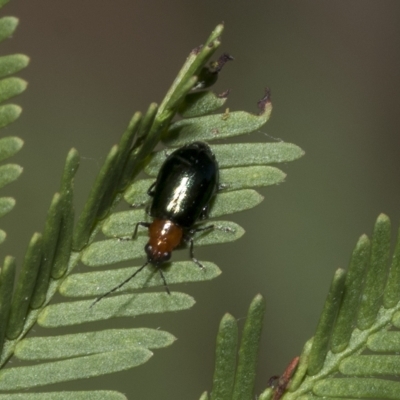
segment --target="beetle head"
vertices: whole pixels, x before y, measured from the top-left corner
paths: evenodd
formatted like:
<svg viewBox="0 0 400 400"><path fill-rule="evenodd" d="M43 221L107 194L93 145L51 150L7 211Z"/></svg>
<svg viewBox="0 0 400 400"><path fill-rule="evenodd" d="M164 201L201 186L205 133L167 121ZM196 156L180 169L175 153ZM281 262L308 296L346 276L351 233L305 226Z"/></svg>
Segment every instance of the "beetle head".
<svg viewBox="0 0 400 400"><path fill-rule="evenodd" d="M145 247L145 251L147 255L147 258L148 262L154 265L158 265L162 264L170 259L171 255L171 251L164 251L147 243Z"/></svg>

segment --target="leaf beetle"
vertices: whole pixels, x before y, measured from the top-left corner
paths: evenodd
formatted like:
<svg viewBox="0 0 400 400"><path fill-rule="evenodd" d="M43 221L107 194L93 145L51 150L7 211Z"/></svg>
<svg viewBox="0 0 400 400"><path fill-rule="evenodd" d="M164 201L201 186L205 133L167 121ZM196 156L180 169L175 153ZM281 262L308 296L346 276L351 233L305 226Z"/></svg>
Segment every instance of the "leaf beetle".
<svg viewBox="0 0 400 400"><path fill-rule="evenodd" d="M197 232L212 229L214 225L208 225L204 227L196 227L195 223L200 219L206 218L211 200L219 188L219 171L218 164L210 148L206 143L198 141L186 145L172 152L163 163L155 181L148 190L148 194L152 199L149 214L153 218L153 222L137 222L132 238L136 236L139 225L148 228L149 240L145 247L147 260L141 267L125 280L95 300L94 304L123 286L133 278L149 264L155 265L161 276L168 295L170 292L166 280L161 268L162 264L170 259L172 251L184 242L188 242L192 261L203 269L203 265L194 257L193 244L193 235Z"/></svg>

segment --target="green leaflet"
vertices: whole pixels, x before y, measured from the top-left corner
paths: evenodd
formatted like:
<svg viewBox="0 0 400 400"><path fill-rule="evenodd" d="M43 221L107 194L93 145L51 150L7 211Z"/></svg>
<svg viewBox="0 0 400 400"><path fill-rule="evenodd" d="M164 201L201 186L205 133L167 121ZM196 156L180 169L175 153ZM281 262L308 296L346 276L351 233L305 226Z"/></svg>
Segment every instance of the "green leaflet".
<svg viewBox="0 0 400 400"><path fill-rule="evenodd" d="M2 41L12 35L16 28L18 24L18 19L14 17L3 17L1 18L0 19L0 41ZM0 4L1 7L4 3L4 0L3 0L3 4Z"/></svg>
<svg viewBox="0 0 400 400"><path fill-rule="evenodd" d="M224 93L220 95L216 95L216 94L210 91L203 91L201 92L196 92L187 94L182 105L180 106L179 111L182 117L187 118L196 117L204 115L211 113L221 107L226 102L228 93Z"/></svg>
<svg viewBox="0 0 400 400"><path fill-rule="evenodd" d="M332 335L331 349L335 353L342 351L346 348L350 340L353 329L353 322L357 314L358 306L359 306L365 272L369 261L370 251L370 241L366 235L362 235L359 240L353 252L346 278L342 302Z"/></svg>
<svg viewBox="0 0 400 400"><path fill-rule="evenodd" d="M296 400L351 400L353 399L341 398L325 397L323 399L320 397L315 396L311 394L310 395L306 395L302 396L296 398Z"/></svg>
<svg viewBox="0 0 400 400"><path fill-rule="evenodd" d="M15 277L16 271L16 263L14 258L10 256L7 256L4 261L4 263L0 271L0 354L2 353L4 341L6 334L11 306L12 300L12 294L14 286Z"/></svg>
<svg viewBox="0 0 400 400"><path fill-rule="evenodd" d="M25 255L22 268L19 276L16 285L11 306L10 315L6 334L9 339L16 339L22 331L29 309L29 305L34 292L34 289L42 255L42 235L36 232L32 237Z"/></svg>
<svg viewBox="0 0 400 400"><path fill-rule="evenodd" d="M123 350L121 349L129 350L140 347L151 349L161 348L171 345L176 339L174 336L167 332L155 329L143 328L137 328L135 329L115 329L58 336L40 337L27 338L20 341L15 350L15 354L18 358L26 360L36 360L59 359L100 353Z"/></svg>
<svg viewBox="0 0 400 400"><path fill-rule="evenodd" d="M9 77L11 78L7 78L0 80L0 102L2 102L8 99L21 93L25 90L27 86L27 82L19 78L13 77Z"/></svg>
<svg viewBox="0 0 400 400"><path fill-rule="evenodd" d="M131 317L141 315L176 311L191 308L195 302L193 298L185 293L173 292L169 295L163 292L159 293L146 293L122 295L106 298L92 307L93 300L87 300L62 303L46 306L39 316L38 321L39 325L46 327L57 327L81 324L87 322L98 321L116 317Z"/></svg>
<svg viewBox="0 0 400 400"><path fill-rule="evenodd" d="M268 388L264 390L259 397L258 400L271 400L273 397L273 390L272 388Z"/></svg>
<svg viewBox="0 0 400 400"><path fill-rule="evenodd" d="M119 144L114 167L108 179L104 183L108 189L103 192L99 208L98 207L96 218L100 220L107 216L118 192L125 188L126 184L124 180L125 178L125 174L128 170L127 165L130 153L132 149L133 140L137 133L141 122L141 113L135 113L122 136Z"/></svg>
<svg viewBox="0 0 400 400"><path fill-rule="evenodd" d="M140 236L134 240L129 240L111 239L95 242L89 246L84 250L81 261L86 265L95 267L103 265L110 265L118 262L136 259L143 257L145 254L144 247L148 239L142 236Z"/></svg>
<svg viewBox="0 0 400 400"><path fill-rule="evenodd" d="M22 111L21 107L11 104L5 104L7 105L0 106L0 128L2 128L8 125L14 121L18 118Z"/></svg>
<svg viewBox="0 0 400 400"><path fill-rule="evenodd" d="M6 214L12 210L14 208L15 204L16 203L14 198L8 197L3 197L1 198L0 199L0 217L4 216Z"/></svg>
<svg viewBox="0 0 400 400"><path fill-rule="evenodd" d="M215 368L213 378L213 386L211 394L211 400L232 400L232 393L235 379L238 344L238 329L236 320L231 314L225 314L220 323L219 330L217 336L215 364Z"/></svg>
<svg viewBox="0 0 400 400"><path fill-rule="evenodd" d="M37 279L36 278L35 290L30 305L31 309L38 309L45 301L50 280L51 271L53 266L54 257L59 240L59 236L62 218L62 196L57 192L53 197L47 216L46 222L43 235L43 255L41 259Z"/></svg>
<svg viewBox="0 0 400 400"><path fill-rule="evenodd" d="M19 177L22 172L22 167L16 164L8 164L0 166L0 188L1 188L10 183L14 181Z"/></svg>
<svg viewBox="0 0 400 400"><path fill-rule="evenodd" d="M70 275L63 283L60 288L60 292L63 296L74 297L99 296L105 293L122 282L134 273L139 267L118 269L114 268L106 271L92 272ZM199 268L196 264L191 261L177 262L162 267L169 286L176 283L195 282L210 280L215 278L221 274L221 271L214 263L202 261L204 268ZM163 282L160 275L154 267L148 266L136 276L116 292L120 292L150 287L163 286Z"/></svg>
<svg viewBox="0 0 400 400"><path fill-rule="evenodd" d="M225 189L234 190L245 188L259 187L273 185L282 182L287 175L277 168L266 166L249 166L251 167L234 168L224 169L220 170L220 184L224 186Z"/></svg>
<svg viewBox="0 0 400 400"><path fill-rule="evenodd" d="M119 161L120 167L119 178L116 186L117 190L125 190L126 187L135 175L137 173L136 168L138 164L137 155L137 149L143 142L154 120L157 109L157 105L153 103L149 106L149 111L142 118L142 113L136 112L131 119L129 124L121 139L121 145L119 151ZM133 143L134 137L136 139L134 146Z"/></svg>
<svg viewBox="0 0 400 400"><path fill-rule="evenodd" d="M261 295L257 295L253 300L249 308L238 352L238 329L237 322L234 317L229 314L225 314L220 323L219 329L217 337L215 369L213 379L213 387L211 393L211 400L253 400L257 357L265 307L265 300ZM206 396L206 391L202 396Z"/></svg>
<svg viewBox="0 0 400 400"><path fill-rule="evenodd" d="M353 356L342 361L339 366L339 370L343 375L358 376L383 375L400 375L400 357L397 355L362 355L360 356Z"/></svg>
<svg viewBox="0 0 400 400"><path fill-rule="evenodd" d="M140 120L137 127L136 139L133 145L132 151L128 155L125 168L122 174L120 187L125 190L126 188L143 168L149 154L155 145L153 141L149 142L150 133L156 137L159 133L159 127L156 118L158 114L159 108L156 103L151 103L143 117L140 114Z"/></svg>
<svg viewBox="0 0 400 400"><path fill-rule="evenodd" d="M339 309L343 292L346 274L344 270L338 269L335 273L321 316L317 327L309 357L308 374L313 375L317 374L322 368L328 352L330 343L331 336L334 325Z"/></svg>
<svg viewBox="0 0 400 400"><path fill-rule="evenodd" d="M80 156L76 149L72 148L68 153L64 167L60 188L60 193L61 197L60 201L61 221L56 241L58 243L49 243L56 238L49 238L45 250L50 255L54 250L54 257L51 270L51 278L58 279L64 275L73 256L72 249L72 245L74 221L75 214L73 201L74 197L74 178L79 166L80 160ZM52 224L58 225L59 220L58 209L52 217L52 210L49 210L45 228L45 234L48 234L47 230L50 229L51 231L56 227ZM56 244L56 248L51 250L51 246ZM53 220L51 223L48 219Z"/></svg>
<svg viewBox="0 0 400 400"><path fill-rule="evenodd" d="M253 208L259 204L263 201L264 197L256 191L251 189L245 189L241 190L237 190L230 192L222 192L218 194L213 201L209 215L210 218L214 218L242 211Z"/></svg>
<svg viewBox="0 0 400 400"><path fill-rule="evenodd" d="M205 392L200 396L199 400L209 400L209 397L207 392Z"/></svg>
<svg viewBox="0 0 400 400"><path fill-rule="evenodd" d="M399 286L400 278L400 228L399 226L396 245L392 259L392 262L390 267L389 274L385 290L383 302L385 307L388 308L394 307L400 300L400 284Z"/></svg>
<svg viewBox="0 0 400 400"><path fill-rule="evenodd" d="M370 336L368 339L367 345L370 350L378 352L400 352L400 332L396 331L381 331L383 332L378 332Z"/></svg>
<svg viewBox="0 0 400 400"><path fill-rule="evenodd" d="M289 391L293 392L298 389L302 382L307 372L309 361L309 357L313 342L313 338L310 338L305 344L303 348L297 368L291 380L289 387Z"/></svg>
<svg viewBox="0 0 400 400"><path fill-rule="evenodd" d="M313 393L319 396L342 397L361 398L359 399L368 398L374 398L382 400L386 399L397 400L399 399L400 387L400 382L391 381L371 378L343 378L341 379L328 379L322 380L314 385Z"/></svg>
<svg viewBox="0 0 400 400"><path fill-rule="evenodd" d="M105 162L102 167L90 192L89 197L79 218L74 231L73 250L80 251L87 245L94 223L99 211L103 198L114 178L114 172L117 166L117 162L120 154L118 146L113 146L108 155Z"/></svg>
<svg viewBox="0 0 400 400"><path fill-rule="evenodd" d="M180 146L190 141L196 140L209 141L231 137L253 132L261 128L269 119L272 108L271 103L267 103L265 110L259 115L252 114L242 111L229 112L222 114L209 115L200 117L183 119L172 124L164 141L169 146Z"/></svg>
<svg viewBox="0 0 400 400"><path fill-rule="evenodd" d="M280 142L276 143L241 143L219 144L211 144L210 147L216 158L220 168L226 168L242 166L259 165L288 162L296 160L304 155L304 151L299 147L291 143ZM163 162L173 149L166 151L161 151L154 153L149 164L146 166L145 171L149 176L156 176Z"/></svg>
<svg viewBox="0 0 400 400"><path fill-rule="evenodd" d="M388 264L390 252L390 248L391 226L389 218L382 213L378 218L375 225L372 240L370 263L366 276L363 292L357 318L357 325L359 329L365 329L370 327L376 318L383 299L382 293L384 292L387 276Z"/></svg>
<svg viewBox="0 0 400 400"><path fill-rule="evenodd" d="M32 366L8 368L0 371L0 390L15 390L42 386L54 383L87 378L125 370L145 363L153 355L150 351L144 348L133 349L108 352L59 361L44 363Z"/></svg>
<svg viewBox="0 0 400 400"><path fill-rule="evenodd" d="M232 400L252 400L254 397L254 386L256 374L256 368L259 348L259 344L265 311L265 300L261 295L257 295L253 300L250 306L243 331L240 345L237 368L233 390Z"/></svg>
<svg viewBox="0 0 400 400"><path fill-rule="evenodd" d="M26 67L29 63L30 59L26 55L20 54L14 54L12 55L0 56L0 76L1 78L15 73Z"/></svg>
<svg viewBox="0 0 400 400"><path fill-rule="evenodd" d="M8 0L0 0L0 9L2 7L10 1Z"/></svg>
<svg viewBox="0 0 400 400"><path fill-rule="evenodd" d="M3 161L8 158L14 155L21 149L23 145L23 141L20 138L16 137L5 137L1 139L0 140L0 161Z"/></svg>
<svg viewBox="0 0 400 400"><path fill-rule="evenodd" d="M150 187L154 182L154 179L141 179L137 180L130 185L127 190L124 194L124 198L127 203L131 205L135 205L142 206L149 202L149 196L147 192ZM111 217L115 214L113 214L109 217Z"/></svg>
<svg viewBox="0 0 400 400"><path fill-rule="evenodd" d="M103 390L101 391L81 391L65 392L67 391L59 392L32 393L10 394L0 394L0 400L129 400L123 394L115 391L107 391Z"/></svg>

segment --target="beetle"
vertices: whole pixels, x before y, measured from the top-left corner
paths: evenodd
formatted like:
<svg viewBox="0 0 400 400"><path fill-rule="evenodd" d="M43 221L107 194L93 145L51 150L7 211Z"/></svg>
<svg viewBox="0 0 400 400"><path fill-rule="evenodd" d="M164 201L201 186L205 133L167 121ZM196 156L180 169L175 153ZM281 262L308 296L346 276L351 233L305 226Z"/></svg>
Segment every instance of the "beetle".
<svg viewBox="0 0 400 400"><path fill-rule="evenodd" d="M210 202L217 191L219 186L219 170L217 161L209 146L203 142L197 141L186 145L172 152L163 163L155 181L149 188L148 193L152 198L149 214L153 218L153 222L140 222L136 224L132 239L137 235L138 227L142 226L148 228L149 240L145 247L147 261L128 278L95 300L94 304L123 286L133 278L150 263L158 269L168 294L170 293L166 280L161 268L163 263L167 262L170 258L173 250L184 242L189 242L190 259L201 268L205 268L194 256L193 235L197 232L211 229L215 226L196 227L195 223L200 219L207 218Z"/></svg>

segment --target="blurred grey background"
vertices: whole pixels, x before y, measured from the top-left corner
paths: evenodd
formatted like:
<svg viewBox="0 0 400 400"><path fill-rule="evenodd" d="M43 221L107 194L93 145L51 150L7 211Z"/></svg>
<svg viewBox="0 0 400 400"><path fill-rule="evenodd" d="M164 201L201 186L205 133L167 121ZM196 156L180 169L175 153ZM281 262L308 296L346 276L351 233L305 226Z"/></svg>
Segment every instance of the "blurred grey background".
<svg viewBox="0 0 400 400"><path fill-rule="evenodd" d="M138 368L110 376L49 387L44 390L116 389L125 392L130 399L197 399L203 391L211 388L215 335L221 318L226 311L232 313L242 326L251 299L259 292L267 298L267 311L260 354L257 393L265 387L270 376L281 373L291 358L299 354L303 344L313 333L334 271L339 267L346 267L353 247L361 233L370 234L377 215L383 211L392 218L395 236L400 214L399 154L400 100L400 2L363 0L324 2L316 0L228 1L94 1L12 0L0 13L20 17L20 25L12 39L0 44L1 54L24 53L31 57L31 65L18 75L29 81L28 91L13 101L23 106L24 112L18 121L2 131L2 135L17 135L24 139L25 147L13 160L25 167L24 175L2 194L16 196L17 208L0 222L9 235L1 254L15 254L20 264L30 236L35 231L41 231L52 194L57 191L66 153L75 146L83 158L77 178L77 210L81 209L91 184L110 147L117 141L134 111L145 110L151 101L160 102L190 50L204 41L218 22L225 21L222 50L231 53L236 60L226 66L215 90L232 89L228 105L231 110L257 111L256 104L266 85L272 89L273 111L270 122L250 138L256 141L272 141L270 136L295 143L306 151L306 157L280 167L288 174L285 184L260 190L266 199L258 208L231 217L248 231L241 240L232 244L197 249L198 259L215 261L224 273L212 282L171 287L192 294L198 302L191 311L125 320L107 321L106 327L148 326L170 331L179 339L172 347L156 351L150 362ZM42 334L44 330L37 328L31 334Z"/></svg>

